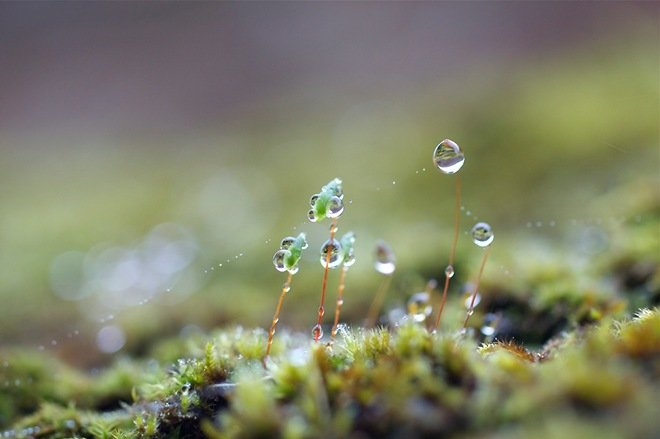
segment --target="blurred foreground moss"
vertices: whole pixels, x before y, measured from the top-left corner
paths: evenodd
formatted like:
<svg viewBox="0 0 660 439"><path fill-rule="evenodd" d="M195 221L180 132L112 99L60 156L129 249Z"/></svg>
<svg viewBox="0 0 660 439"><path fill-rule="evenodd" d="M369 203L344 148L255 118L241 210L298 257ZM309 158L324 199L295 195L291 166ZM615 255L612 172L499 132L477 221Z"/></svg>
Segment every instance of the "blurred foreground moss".
<svg viewBox="0 0 660 439"><path fill-rule="evenodd" d="M1 373L3 382L23 380L30 385L4 386L0 402L3 423L13 419L13 429L5 431L4 437L85 437L108 438L139 437L428 437L440 435L462 437L652 437L660 428L656 413L660 388L660 309L640 310L633 318L620 320L604 318L600 323L560 334L535 352L508 340L478 344L471 333L432 333L411 321L393 329L342 329L334 345L312 343L306 335L282 331L273 346L273 356L262 365L267 332L236 327L161 345L150 362L120 361L103 373L92 376L77 372L44 355L15 353L8 356ZM175 353L179 358L173 363L167 362Z"/></svg>

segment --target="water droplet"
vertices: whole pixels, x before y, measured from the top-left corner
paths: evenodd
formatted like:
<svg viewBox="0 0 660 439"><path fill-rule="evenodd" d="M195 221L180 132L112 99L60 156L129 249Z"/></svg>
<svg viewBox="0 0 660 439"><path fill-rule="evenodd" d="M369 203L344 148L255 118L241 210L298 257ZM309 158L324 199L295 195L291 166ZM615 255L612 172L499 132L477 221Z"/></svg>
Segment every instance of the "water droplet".
<svg viewBox="0 0 660 439"><path fill-rule="evenodd" d="M333 241L327 240L322 246L320 252L320 261L321 265L325 268L327 263L327 268L335 268L341 264L343 260L343 254L341 244L335 239L331 240ZM328 261L328 252L330 252L329 264Z"/></svg>
<svg viewBox="0 0 660 439"><path fill-rule="evenodd" d="M287 237L283 238L280 244L280 248L285 250L295 243L295 238L293 237Z"/></svg>
<svg viewBox="0 0 660 439"><path fill-rule="evenodd" d="M389 245L383 241L379 241L376 245L375 252L375 261L374 265L376 270L377 271L382 274L389 275L395 271L396 267L396 259L393 251Z"/></svg>
<svg viewBox="0 0 660 439"><path fill-rule="evenodd" d="M283 287L283 291L286 293L288 293L289 292L291 288L289 284L287 284Z"/></svg>
<svg viewBox="0 0 660 439"><path fill-rule="evenodd" d="M323 336L323 330L321 326L322 325L317 324L313 327L312 332L312 334L315 341L316 341L320 340Z"/></svg>
<svg viewBox="0 0 660 439"><path fill-rule="evenodd" d="M337 218L342 214L344 210L344 206L343 202L341 198L337 196L334 196L329 199L327 206L327 210L326 215L329 218Z"/></svg>
<svg viewBox="0 0 660 439"><path fill-rule="evenodd" d="M460 170L465 161L464 155L457 144L451 140L445 139L436 146L433 156L433 161L440 171L446 174L453 174Z"/></svg>
<svg viewBox="0 0 660 439"><path fill-rule="evenodd" d="M445 269L445 275L447 278L451 278L453 277L455 273L454 269L452 265L448 265Z"/></svg>
<svg viewBox="0 0 660 439"><path fill-rule="evenodd" d="M338 224L337 226L336 222L332 222L329 228L330 233L336 234L337 233L339 229L338 228Z"/></svg>
<svg viewBox="0 0 660 439"><path fill-rule="evenodd" d="M286 271L285 260L290 254L291 253L287 250L279 250L274 254L273 259L273 263L277 271L283 272Z"/></svg>
<svg viewBox="0 0 660 439"><path fill-rule="evenodd" d="M307 216L310 222L317 222L318 220L315 210L311 209L308 212Z"/></svg>
<svg viewBox="0 0 660 439"><path fill-rule="evenodd" d="M411 296L407 303L408 312L412 317L414 321L419 322L423 322L431 315L432 311L432 307L430 301L430 295L426 292L420 292Z"/></svg>
<svg viewBox="0 0 660 439"><path fill-rule="evenodd" d="M492 229L490 225L484 222L479 222L472 228L471 233L473 238L473 242L480 247L487 247L492 243L494 239L494 235Z"/></svg>
<svg viewBox="0 0 660 439"><path fill-rule="evenodd" d="M476 297L474 297L474 303L472 304L473 297L473 293L469 292L466 292L463 297L464 301L464 304L467 309L470 309L471 305L475 307L480 303L481 299L481 295L478 293L476 293Z"/></svg>
<svg viewBox="0 0 660 439"><path fill-rule="evenodd" d="M483 325L480 330L483 335L489 337L495 335L498 323L499 323L499 316L493 313L485 314Z"/></svg>
<svg viewBox="0 0 660 439"><path fill-rule="evenodd" d="M392 184L395 185L396 185L396 181L392 181Z"/></svg>
<svg viewBox="0 0 660 439"><path fill-rule="evenodd" d="M314 207L316 203L319 198L319 194L314 194L310 199L310 206L313 207Z"/></svg>
<svg viewBox="0 0 660 439"><path fill-rule="evenodd" d="M354 254L354 250L351 248L348 253L344 256L343 264L345 267L349 267L353 265L355 263L356 259Z"/></svg>

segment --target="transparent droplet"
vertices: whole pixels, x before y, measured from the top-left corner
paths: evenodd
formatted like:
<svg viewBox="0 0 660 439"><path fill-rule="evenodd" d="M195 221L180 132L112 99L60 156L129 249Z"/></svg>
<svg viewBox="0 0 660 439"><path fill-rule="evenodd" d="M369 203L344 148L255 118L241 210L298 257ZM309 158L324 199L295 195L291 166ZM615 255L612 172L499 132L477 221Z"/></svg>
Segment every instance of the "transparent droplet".
<svg viewBox="0 0 660 439"><path fill-rule="evenodd" d="M490 313L485 315L483 325L480 330L483 335L488 337L495 335L499 321L499 316L496 314Z"/></svg>
<svg viewBox="0 0 660 439"><path fill-rule="evenodd" d="M281 249L287 249L296 242L294 237L286 237L282 239L280 246Z"/></svg>
<svg viewBox="0 0 660 439"><path fill-rule="evenodd" d="M319 194L314 194L310 199L310 204L313 208L314 207L316 203L319 198Z"/></svg>
<svg viewBox="0 0 660 439"><path fill-rule="evenodd" d="M445 139L436 146L433 156L433 161L440 171L446 174L453 174L460 170L465 161L464 155L457 144L451 140Z"/></svg>
<svg viewBox="0 0 660 439"><path fill-rule="evenodd" d="M376 246L375 253L375 264L374 264L376 271L382 274L389 275L395 271L396 267L396 259L393 251L389 245L383 241L379 241Z"/></svg>
<svg viewBox="0 0 660 439"><path fill-rule="evenodd" d="M473 241L477 246L482 247L487 247L492 243L494 239L494 235L491 227L488 223L480 222L475 224L471 231Z"/></svg>
<svg viewBox="0 0 660 439"><path fill-rule="evenodd" d="M345 267L349 267L353 265L355 263L356 259L354 254L354 250L351 248L348 253L344 257L343 264Z"/></svg>
<svg viewBox="0 0 660 439"><path fill-rule="evenodd" d="M289 284L285 284L287 285L284 285L282 291L285 291L283 292L287 293L289 292L291 288Z"/></svg>
<svg viewBox="0 0 660 439"><path fill-rule="evenodd" d="M330 233L336 234L339 231L338 226L336 222L332 222L329 228Z"/></svg>
<svg viewBox="0 0 660 439"><path fill-rule="evenodd" d="M317 222L318 218L314 209L310 209L308 212L307 216L310 222Z"/></svg>
<svg viewBox="0 0 660 439"><path fill-rule="evenodd" d="M332 196L328 202L326 216L329 218L337 218L342 214L344 210L344 206L343 202L341 198L337 196Z"/></svg>
<svg viewBox="0 0 660 439"><path fill-rule="evenodd" d="M432 311L432 307L430 301L430 295L426 292L418 292L410 297L407 303L408 314L410 314L414 321L419 322L423 322L431 315Z"/></svg>
<svg viewBox="0 0 660 439"><path fill-rule="evenodd" d="M273 263L277 271L283 272L287 270L285 264L285 260L290 253L288 250L284 250L283 249L276 251L273 257Z"/></svg>
<svg viewBox="0 0 660 439"><path fill-rule="evenodd" d="M327 268L335 268L342 263L343 258L343 254L342 250L341 245L336 239L331 240L327 240L322 246L320 252L320 263L325 269L327 263ZM329 262L328 259L328 253L330 253Z"/></svg>
<svg viewBox="0 0 660 439"><path fill-rule="evenodd" d="M312 334L315 341L316 341L320 340L323 336L323 330L321 326L322 325L317 324L313 327L312 332Z"/></svg>
<svg viewBox="0 0 660 439"><path fill-rule="evenodd" d="M464 304L467 309L470 309L471 305L475 307L480 303L481 299L481 295L478 293L476 293L476 297L474 297L474 301L473 305L472 303L473 297L473 293L471 292L466 292L463 297L464 300Z"/></svg>
<svg viewBox="0 0 660 439"><path fill-rule="evenodd" d="M451 278L453 277L455 273L454 269L452 265L447 265L447 266L445 269L445 275L447 278Z"/></svg>
<svg viewBox="0 0 660 439"><path fill-rule="evenodd" d="M293 275L295 275L299 270L299 266L297 265L296 265L286 270Z"/></svg>

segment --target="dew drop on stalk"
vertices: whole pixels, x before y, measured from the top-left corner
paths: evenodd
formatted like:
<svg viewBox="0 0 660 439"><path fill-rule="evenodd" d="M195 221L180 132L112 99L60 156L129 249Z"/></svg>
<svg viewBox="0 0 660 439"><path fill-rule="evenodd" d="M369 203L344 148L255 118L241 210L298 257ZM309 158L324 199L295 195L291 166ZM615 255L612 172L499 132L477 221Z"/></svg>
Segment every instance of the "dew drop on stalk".
<svg viewBox="0 0 660 439"><path fill-rule="evenodd" d="M382 274L389 275L395 271L396 267L396 259L393 251L389 245L383 241L379 241L376 246L375 255L375 261L374 265L376 270L377 271Z"/></svg>
<svg viewBox="0 0 660 439"><path fill-rule="evenodd" d="M466 292L463 297L464 301L464 306L469 310L472 303L474 293L470 292ZM481 295L477 292L475 297L474 298L474 302L473 306L475 307L480 303L481 299Z"/></svg>
<svg viewBox="0 0 660 439"><path fill-rule="evenodd" d="M313 327L312 332L312 333L314 340L318 341L319 340L323 337L323 330L321 325L319 324L317 324Z"/></svg>
<svg viewBox="0 0 660 439"><path fill-rule="evenodd" d="M341 198L337 196L332 196L328 202L327 207L327 212L326 214L328 218L338 218L342 214L344 210L344 206L343 202Z"/></svg>
<svg viewBox="0 0 660 439"><path fill-rule="evenodd" d="M274 254L273 259L273 263L277 271L283 272L287 270L285 265L285 261L286 257L291 253L287 250L279 250Z"/></svg>
<svg viewBox="0 0 660 439"><path fill-rule="evenodd" d="M432 307L430 301L430 295L426 292L418 292L410 297L407 303L408 314L410 314L414 321L419 322L423 322L431 315L432 311Z"/></svg>
<svg viewBox="0 0 660 439"><path fill-rule="evenodd" d="M471 233L474 242L477 246L482 247L487 247L492 243L494 239L494 235L491 226L487 223L483 222L479 222L472 228Z"/></svg>
<svg viewBox="0 0 660 439"><path fill-rule="evenodd" d="M436 146L433 156L433 161L440 171L446 174L453 174L459 171L463 165L465 161L464 155L457 144L451 140L445 139Z"/></svg>
<svg viewBox="0 0 660 439"><path fill-rule="evenodd" d="M447 278L451 278L453 277L455 273L454 269L452 265L447 265L447 266L445 269L445 275Z"/></svg>
<svg viewBox="0 0 660 439"><path fill-rule="evenodd" d="M341 264L343 260L343 254L341 244L335 239L331 240L327 240L322 246L320 252L320 263L325 269L327 263L327 268L335 268ZM330 253L329 264L328 261L328 251Z"/></svg>

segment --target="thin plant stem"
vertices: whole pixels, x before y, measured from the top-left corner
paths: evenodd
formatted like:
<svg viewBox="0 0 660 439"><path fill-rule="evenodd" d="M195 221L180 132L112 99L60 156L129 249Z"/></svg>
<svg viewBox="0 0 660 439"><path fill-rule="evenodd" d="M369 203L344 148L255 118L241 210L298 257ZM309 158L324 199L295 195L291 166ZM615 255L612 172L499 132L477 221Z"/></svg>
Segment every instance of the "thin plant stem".
<svg viewBox="0 0 660 439"><path fill-rule="evenodd" d="M293 274L289 272L286 282L283 284L282 288L276 309L270 328L265 358L269 356L275 331L276 326L279 320L279 314L280 314L284 298L290 289Z"/></svg>
<svg viewBox="0 0 660 439"><path fill-rule="evenodd" d="M446 302L450 281L453 274L450 276L447 270L450 266L453 272L457 243L459 235L460 217L461 195L461 184L460 175L455 175L455 196L454 219L454 234L451 247L448 266L445 270L445 279L441 301L434 325L434 330L438 329L443 310Z"/></svg>
<svg viewBox="0 0 660 439"><path fill-rule="evenodd" d="M345 277L349 267L343 266L340 275L337 297L335 313L334 322L331 333L331 339L333 340L335 339L341 310L343 303L343 295L345 287Z"/></svg>
<svg viewBox="0 0 660 439"><path fill-rule="evenodd" d="M472 315L475 301L479 286L485 266L487 260L490 253L491 247L489 246L485 249L484 253L478 275L475 285L475 287L470 304L470 306L467 312L463 327L464 329L467 328L467 324L470 316Z"/></svg>
<svg viewBox="0 0 660 439"><path fill-rule="evenodd" d="M334 238L336 231L336 225L337 221L334 217L330 229L330 247L327 252L326 256L326 260L324 274L322 283L322 287L320 305L318 310L317 327L320 328L325 311L324 307L326 292L328 275L330 262L332 254L332 246ZM321 333L316 331L314 334L314 340L317 341L320 339Z"/></svg>
<svg viewBox="0 0 660 439"><path fill-rule="evenodd" d="M385 294L391 282L392 275L387 275L382 281L378 290L370 306L368 311L366 323L366 327L373 327L376 323L381 308L385 297Z"/></svg>

